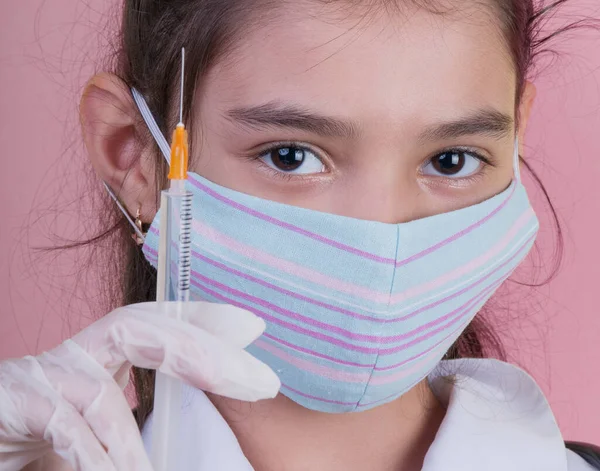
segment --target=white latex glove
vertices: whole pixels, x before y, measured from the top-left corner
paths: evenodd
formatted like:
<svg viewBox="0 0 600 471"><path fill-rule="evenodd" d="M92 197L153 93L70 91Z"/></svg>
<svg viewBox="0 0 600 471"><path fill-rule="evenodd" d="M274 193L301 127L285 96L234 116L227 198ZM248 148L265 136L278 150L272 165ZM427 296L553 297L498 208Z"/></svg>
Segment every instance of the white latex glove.
<svg viewBox="0 0 600 471"><path fill-rule="evenodd" d="M160 371L205 391L246 401L275 397L281 384L273 371L242 349L261 335L265 327L264 321L247 311L228 305L197 302L183 304L183 321L173 319L175 303L145 303L119 308L88 327L53 350L40 355L0 362L0 471L17 471L53 449L76 470L151 471L151 465L145 452L139 431L122 390L127 383L131 365Z"/></svg>

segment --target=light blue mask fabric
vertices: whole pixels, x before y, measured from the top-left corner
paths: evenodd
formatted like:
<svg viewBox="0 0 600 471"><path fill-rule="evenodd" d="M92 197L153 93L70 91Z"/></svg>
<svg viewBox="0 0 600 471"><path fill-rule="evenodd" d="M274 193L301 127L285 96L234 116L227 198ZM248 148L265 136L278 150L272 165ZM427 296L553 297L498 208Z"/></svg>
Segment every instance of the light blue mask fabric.
<svg viewBox="0 0 600 471"><path fill-rule="evenodd" d="M528 254L537 233L538 222L519 177L517 144L514 157L515 177L507 190L477 205L405 223L389 224L324 213L268 201L222 187L190 172L187 189L193 193L192 278L192 299L232 304L249 310L266 320L267 330L247 351L270 366L281 378L283 394L305 407L318 411L341 412L365 410L392 401L424 379L433 369L491 295ZM158 214L146 237L143 251L149 262L156 266L159 237ZM169 148L141 97L135 90L133 95L164 155L169 156Z"/></svg>

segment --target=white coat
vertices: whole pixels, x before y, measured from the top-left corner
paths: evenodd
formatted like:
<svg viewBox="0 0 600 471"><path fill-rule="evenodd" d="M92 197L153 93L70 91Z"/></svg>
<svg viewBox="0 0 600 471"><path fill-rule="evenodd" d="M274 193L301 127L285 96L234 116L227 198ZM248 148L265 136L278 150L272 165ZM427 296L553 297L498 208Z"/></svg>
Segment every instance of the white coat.
<svg viewBox="0 0 600 471"><path fill-rule="evenodd" d="M445 417L425 457L422 471L592 471L592 467L576 454L566 449L554 416L542 392L531 376L521 369L507 363L490 359L443 361L428 378L434 393L447 408ZM181 461L179 471L252 471L252 467L244 455L231 429L202 391L185 386L180 426ZM146 449L150 449L152 430L152 417L150 417L142 433ZM441 379L450 374L456 380L451 383Z"/></svg>

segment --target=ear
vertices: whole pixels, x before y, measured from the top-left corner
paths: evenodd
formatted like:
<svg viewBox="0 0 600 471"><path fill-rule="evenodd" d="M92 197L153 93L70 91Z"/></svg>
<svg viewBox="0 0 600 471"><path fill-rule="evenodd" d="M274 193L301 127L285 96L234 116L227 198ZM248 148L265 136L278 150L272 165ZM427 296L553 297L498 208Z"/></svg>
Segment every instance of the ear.
<svg viewBox="0 0 600 471"><path fill-rule="evenodd" d="M93 77L86 86L80 102L80 117L85 145L92 165L98 175L114 192L130 214L134 215L140 209L140 219L144 222L150 222L156 213L155 184L155 164L153 151L141 141L146 134L145 130L137 128L142 121L129 89L123 81L114 75L103 73Z"/></svg>
<svg viewBox="0 0 600 471"><path fill-rule="evenodd" d="M519 142L519 151L520 155L523 155L525 136L526 131L533 105L537 92L535 85L531 81L526 81L525 84L519 109L519 128L518 132Z"/></svg>

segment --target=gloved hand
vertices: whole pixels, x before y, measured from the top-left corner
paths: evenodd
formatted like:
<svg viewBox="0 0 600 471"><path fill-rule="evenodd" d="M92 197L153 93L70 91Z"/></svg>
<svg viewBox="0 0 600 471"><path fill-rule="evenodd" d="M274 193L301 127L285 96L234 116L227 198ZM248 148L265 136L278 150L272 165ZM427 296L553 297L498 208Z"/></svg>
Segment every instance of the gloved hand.
<svg viewBox="0 0 600 471"><path fill-rule="evenodd" d="M175 303L145 303L119 308L102 318L56 348L40 355L0 362L0 471L16 471L53 449L76 470L93 471L117 471L151 470L137 426L122 390L127 384L131 365L160 371L205 391L246 401L275 397L281 384L274 372L242 349L261 335L265 327L264 321L247 311L228 305L199 302L189 302L182 305L183 321L174 319Z"/></svg>

